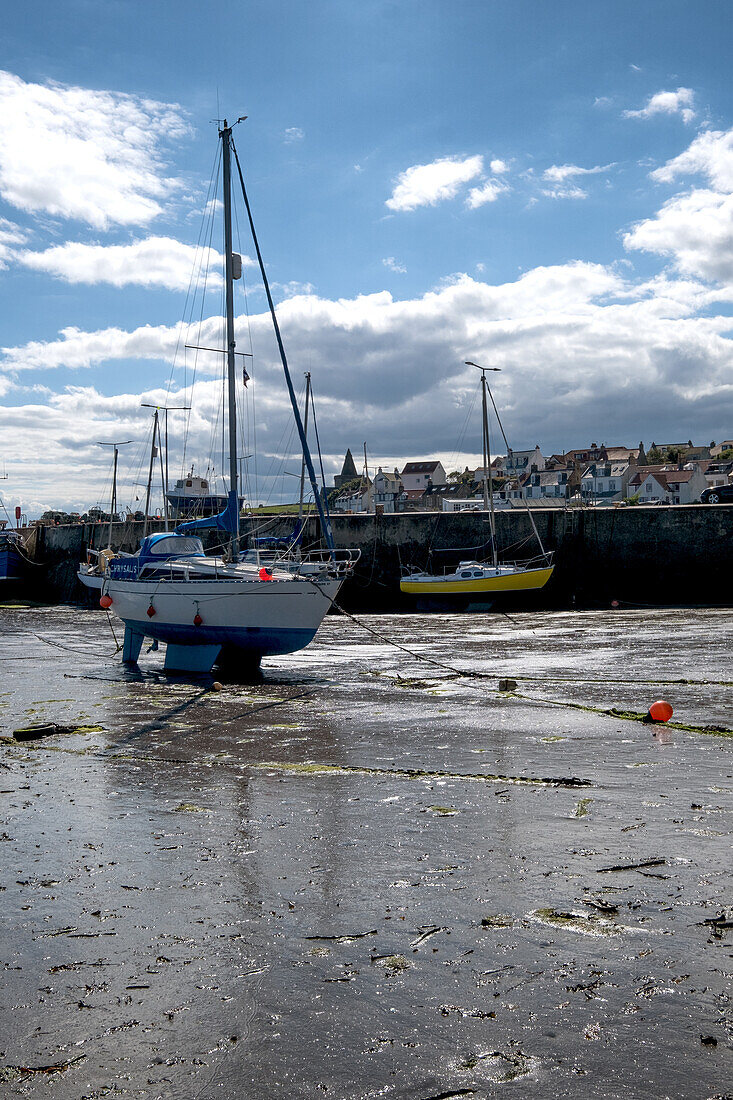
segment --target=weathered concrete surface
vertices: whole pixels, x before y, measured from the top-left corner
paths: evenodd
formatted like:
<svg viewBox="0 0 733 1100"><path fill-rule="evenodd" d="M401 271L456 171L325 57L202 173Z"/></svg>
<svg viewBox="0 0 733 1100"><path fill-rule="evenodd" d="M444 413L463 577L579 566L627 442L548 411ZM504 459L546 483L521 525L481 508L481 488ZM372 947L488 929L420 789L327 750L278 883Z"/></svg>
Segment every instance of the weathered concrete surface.
<svg viewBox="0 0 733 1100"><path fill-rule="evenodd" d="M556 572L544 591L518 598L517 605L554 607L607 605L612 600L650 605L730 603L733 589L733 506L694 506L611 509L532 510L544 546L556 553ZM455 554L435 556L433 565L439 569L475 552L468 549L485 543L489 534L486 516L480 513L410 513L380 516L355 515L333 517L334 537L338 547L362 547L362 558L353 579L343 588L342 601L347 607L392 610L408 606L399 593L400 566L425 566L429 549L459 548ZM48 598L83 600L86 591L76 582L76 564L86 556L86 548L107 545L107 525L80 525L73 527L45 528L38 542L37 558L48 566ZM533 556L539 552L526 511L497 512L497 538L504 560ZM113 546L130 552L138 547L143 523L114 526ZM270 533L286 533L293 529L294 517L274 517L267 528ZM311 519L307 538L317 538L317 522ZM221 536L209 533L209 546Z"/></svg>
<svg viewBox="0 0 733 1100"><path fill-rule="evenodd" d="M255 688L169 680L161 676L162 653L144 655L141 674L123 672L106 615L58 607L0 611L4 684L0 717L5 734L32 721L103 728L0 747L3 936L0 1065L8 1096L267 1099L476 1097L576 1098L705 1100L730 1093L731 963L729 823L733 738L640 724L563 704L641 711L656 697L667 697L685 726L731 725L731 613L692 611L364 617L378 638L348 620L331 616L308 651L266 663L265 682ZM494 687L503 676L515 677L522 697L501 695ZM485 680L462 679L429 661L488 674ZM591 784L577 788L541 782L570 776ZM419 661L382 640L387 636L421 655Z"/></svg>

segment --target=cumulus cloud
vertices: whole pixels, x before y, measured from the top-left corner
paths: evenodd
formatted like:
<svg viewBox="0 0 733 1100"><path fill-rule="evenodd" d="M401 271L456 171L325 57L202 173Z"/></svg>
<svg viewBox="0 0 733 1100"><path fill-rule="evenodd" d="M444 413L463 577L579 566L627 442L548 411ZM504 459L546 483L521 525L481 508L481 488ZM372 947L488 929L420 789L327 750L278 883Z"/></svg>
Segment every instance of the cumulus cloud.
<svg viewBox="0 0 733 1100"><path fill-rule="evenodd" d="M636 224L623 238L626 249L645 251L668 257L681 273L729 286L733 284L733 130L725 132L707 131L699 134L686 150L650 174L659 182L672 182L683 175L703 175L713 185L709 188L694 188L667 201L655 215Z"/></svg>
<svg viewBox="0 0 733 1100"><path fill-rule="evenodd" d="M386 202L388 208L395 211L410 211L422 206L435 205L439 202L453 198L458 194L463 185L483 174L483 157L479 155L463 157L444 157L427 164L411 166L398 176L392 195Z"/></svg>
<svg viewBox="0 0 733 1100"><path fill-rule="evenodd" d="M492 174L497 175L503 174L509 171L509 165L504 161L500 159L492 159L489 166Z"/></svg>
<svg viewBox="0 0 733 1100"><path fill-rule="evenodd" d="M680 86L676 91L662 91L652 95L644 107L637 110L627 110L623 112L623 117L630 118L648 119L660 114L674 115L678 113L687 124L695 118L695 112L693 108L694 96L694 90Z"/></svg>
<svg viewBox="0 0 733 1100"><path fill-rule="evenodd" d="M709 280L733 285L733 195L702 189L670 199L655 216L640 223L623 237L626 249L650 252L672 258L676 267L683 273Z"/></svg>
<svg viewBox="0 0 733 1100"><path fill-rule="evenodd" d="M706 176L716 189L723 191L733 191L733 129L726 131L705 131L697 136L686 150L651 173L653 179L663 182L670 182L682 175L702 174Z"/></svg>
<svg viewBox="0 0 733 1100"><path fill-rule="evenodd" d="M292 370L313 361L321 440L331 469L338 466L357 429L374 457L394 455L396 440L406 458L454 451L477 383L464 361L470 359L502 367L496 386L510 440L516 447L534 443L541 423L541 445L554 450L595 436L633 443L653 426L658 436L683 421L694 439L698 424L704 433L719 434L733 413L733 387L729 378L731 317L710 309L722 295L691 279L660 278L639 286L600 264L575 263L537 268L508 283L492 285L462 274L418 298L400 300L385 292L337 300L301 293L280 304L279 318ZM28 485L53 484L57 468L71 468L91 438L105 438L102 431L132 432L141 394L98 401L91 387L78 387L42 406L0 407L0 431L19 439L19 452L29 453ZM53 367L92 367L123 358L171 359L188 335L180 328L144 327L128 332L111 329L95 332L65 329L57 340L8 349L2 368L25 379ZM285 446L291 420L268 316L261 313L250 318L253 358L248 396L258 399L258 449L270 457L260 467L297 461L292 447ZM198 415L188 457L203 458L218 411L220 356L199 356L203 381L193 396ZM219 342L222 321L213 317L203 324L197 343ZM480 452L479 423L465 451ZM85 477L99 476L99 457L91 458ZM57 431L53 448L42 443Z"/></svg>
<svg viewBox="0 0 733 1100"><path fill-rule="evenodd" d="M199 249L167 237L151 237L124 245L104 245L69 242L40 251L23 250L16 252L16 259L27 267L48 273L72 283L98 284L106 283L119 287L127 285L164 286L174 290L186 290L191 283L193 273L194 281L202 281L205 277L209 286L219 286L222 282L223 257L212 248Z"/></svg>
<svg viewBox="0 0 733 1100"><path fill-rule="evenodd" d="M56 83L27 83L10 72L0 71L0 194L12 207L81 221L102 230L111 225L145 225L161 213L165 200L178 189L178 180L165 176L160 150L161 138L174 141L188 134L188 126L180 107L111 91L98 91Z"/></svg>
<svg viewBox="0 0 733 1100"><path fill-rule="evenodd" d="M491 179L482 185L471 189L467 197L466 202L469 208L474 209L479 207L487 203L496 201L500 195L509 191L511 189L504 182L496 179Z"/></svg>

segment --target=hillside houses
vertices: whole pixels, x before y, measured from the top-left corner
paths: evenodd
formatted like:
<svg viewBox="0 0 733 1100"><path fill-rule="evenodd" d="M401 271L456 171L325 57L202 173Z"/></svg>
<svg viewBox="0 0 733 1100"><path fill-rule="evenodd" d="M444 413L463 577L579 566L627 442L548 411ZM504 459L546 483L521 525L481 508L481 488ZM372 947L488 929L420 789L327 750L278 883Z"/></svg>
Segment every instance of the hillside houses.
<svg viewBox="0 0 733 1100"><path fill-rule="evenodd" d="M539 446L494 457L489 468L494 505L498 509L529 505L542 507L611 506L626 503L690 504L700 500L700 493L707 487L733 483L733 445L726 441L719 446L695 447L692 443L652 445L646 453L642 442L637 448L597 443L544 457ZM450 511L483 509L487 471L481 467L448 473L438 459L409 460L400 471L395 467L391 472L379 466L372 482L366 474L357 478L352 455L348 451L344 465L330 500L334 511L357 512ZM669 459L651 463L650 456Z"/></svg>

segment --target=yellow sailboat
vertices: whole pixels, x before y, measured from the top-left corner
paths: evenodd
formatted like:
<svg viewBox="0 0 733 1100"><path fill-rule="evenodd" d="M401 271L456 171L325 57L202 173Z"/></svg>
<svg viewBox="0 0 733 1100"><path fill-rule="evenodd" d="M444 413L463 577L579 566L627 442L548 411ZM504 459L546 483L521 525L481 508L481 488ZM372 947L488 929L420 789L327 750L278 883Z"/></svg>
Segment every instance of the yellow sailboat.
<svg viewBox="0 0 733 1100"><path fill-rule="evenodd" d="M491 561L461 560L456 568L447 569L440 573L421 571L407 572L400 581L401 593L418 598L418 606L428 610L455 607L471 609L488 609L493 601L492 597L541 589L549 580L553 572L552 554L545 551L532 515L528 512L541 552L540 556L525 561L499 562L496 535L495 515L490 466L490 448L487 394L490 398L506 444L506 438L486 377L487 370L497 371L501 368L484 368L468 360L467 365L477 367L481 372L483 427L482 437L484 472L483 485L484 509L489 513Z"/></svg>

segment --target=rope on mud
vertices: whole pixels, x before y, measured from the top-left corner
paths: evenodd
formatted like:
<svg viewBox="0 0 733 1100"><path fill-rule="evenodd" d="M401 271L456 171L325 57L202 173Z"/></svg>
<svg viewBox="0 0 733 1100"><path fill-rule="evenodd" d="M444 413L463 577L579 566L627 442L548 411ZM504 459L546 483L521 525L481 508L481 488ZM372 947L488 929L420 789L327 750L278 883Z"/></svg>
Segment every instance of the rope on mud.
<svg viewBox="0 0 733 1100"><path fill-rule="evenodd" d="M393 646L417 660L443 669L460 678L487 680L495 679L497 674L460 669L410 649L369 626L339 605L336 600L328 597L332 606L341 614L381 641ZM496 694L506 694L512 697L543 705L548 705L570 709L583 710L619 720L644 721L647 715L610 708L601 708L564 700L557 700L533 697L515 691L503 693L497 687ZM692 726L669 722L668 726L686 731L730 735L733 731L718 726ZM516 677L518 679L541 681L542 678ZM592 683L609 681L582 680L577 682ZM689 681L664 681L664 683L689 683ZM639 681L612 681L618 683L637 682ZM719 686L728 686L726 682L720 682Z"/></svg>

